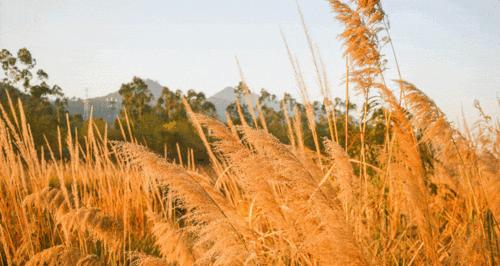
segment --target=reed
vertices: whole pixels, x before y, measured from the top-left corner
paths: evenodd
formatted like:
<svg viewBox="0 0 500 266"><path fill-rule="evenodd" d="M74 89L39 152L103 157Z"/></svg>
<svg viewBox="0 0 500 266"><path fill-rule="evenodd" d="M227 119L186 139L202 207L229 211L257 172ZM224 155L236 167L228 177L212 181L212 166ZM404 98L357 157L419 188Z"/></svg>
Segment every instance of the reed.
<svg viewBox="0 0 500 266"><path fill-rule="evenodd" d="M366 97L376 95L375 101L384 108L385 144L367 143L364 130L370 109L364 104L362 122L352 121L347 112L345 118L345 148L339 142L335 116L329 114L329 133L323 137L316 129L316 117L308 98L308 90L297 61L283 36L297 85L303 96L304 109L281 102L290 144L284 144L269 133L260 105L252 113L252 121L245 121L239 101L236 106L242 124L227 123L193 112L184 99L184 107L209 156L210 165L195 165L195 154L190 148L185 156L177 144L177 162L153 153L133 137L133 129L128 120L120 126L125 142L108 141L107 130L100 132L91 120L84 143L78 142L78 131L63 138L60 133L58 142L35 147L21 102L8 101L8 106L0 106L0 265L173 265L496 265L500 259L499 225L500 205L500 122L495 122L477 105L482 118L462 132L454 127L435 103L412 83L399 79L394 84L400 94L385 82L378 28L385 25L385 16L378 0L346 1L330 0L331 7L345 27L340 37L344 43L346 59L346 109L350 101L349 90L354 89ZM328 80L324 66L304 23L320 89L324 92L325 103L329 101ZM348 126L356 126L361 136L348 135ZM361 145L361 154L352 155L350 146ZM305 144L305 135L313 139L312 151ZM377 161L368 163L367 154L375 154ZM64 150L69 154L65 160L57 159Z"/></svg>

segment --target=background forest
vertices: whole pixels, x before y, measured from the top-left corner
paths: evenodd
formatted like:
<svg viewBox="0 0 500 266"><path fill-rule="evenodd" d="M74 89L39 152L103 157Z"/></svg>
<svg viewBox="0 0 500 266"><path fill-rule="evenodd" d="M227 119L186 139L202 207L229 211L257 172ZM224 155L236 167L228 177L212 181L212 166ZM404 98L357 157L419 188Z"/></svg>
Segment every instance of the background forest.
<svg viewBox="0 0 500 266"><path fill-rule="evenodd" d="M177 158L177 144L182 151L193 150L199 163L208 163L208 158L205 149L195 131L189 122L182 101L184 95L195 112L204 114L227 122L228 117L218 117L216 108L201 91L188 90L185 95L179 90L175 91L163 86L160 95L156 100L143 79L134 76L130 82L122 84L118 92L122 100L118 116L111 122L102 117L89 116L85 117L80 113L68 113L68 104L75 100L65 97L63 89L56 85L50 85L48 74L36 65L36 60L27 48L23 48L15 53L2 49L0 58L4 75L1 81L0 100L3 106L9 106L8 94L14 104L20 99L37 146L43 146L47 143L55 143L59 134L64 138L68 131L68 120L71 124L70 130L74 133L79 131L81 136L85 136L88 129L89 119L101 130L107 129L110 139L123 141L124 137L120 130L120 125L124 131L128 122L133 134L138 140L159 154L167 153L170 158ZM238 83L234 89L236 98L222 113L226 113L233 123L242 124L238 114L235 100L239 99L244 117L249 123L252 119L248 109L250 103L254 109L258 104L268 131L284 143L289 143L285 109L291 116L295 110L301 117L304 135L304 143L308 148L314 149L314 141L311 133L307 129L305 106L286 92L281 99L262 88L256 101L245 102L245 83ZM354 113L356 107L352 102L347 105L341 98L335 98L328 108L334 108L335 125L329 124L324 103L317 101L312 102L317 122L317 131L320 136L328 136L332 126L337 129L335 137L343 147L347 141L348 150L352 156L359 154L359 119L351 115L345 120L347 108ZM369 115L366 132L367 143L374 145L382 145L384 134L383 106L368 105ZM375 160L374 156L370 156L370 160ZM346 132L350 139L346 138Z"/></svg>

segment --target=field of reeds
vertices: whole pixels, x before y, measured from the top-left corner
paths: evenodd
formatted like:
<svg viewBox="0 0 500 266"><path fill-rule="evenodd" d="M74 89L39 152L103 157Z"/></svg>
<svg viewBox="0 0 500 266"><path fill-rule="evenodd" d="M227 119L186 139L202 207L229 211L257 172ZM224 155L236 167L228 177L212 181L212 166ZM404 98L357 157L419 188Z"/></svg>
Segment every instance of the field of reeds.
<svg viewBox="0 0 500 266"><path fill-rule="evenodd" d="M460 131L453 126L435 103L416 87L401 77L395 82L384 79L384 59L379 52L382 42L392 46L384 13L378 1L330 1L332 9L345 30L339 37L344 42L346 61L346 92L355 91L380 105L384 107L385 134L382 145L367 145L365 135L368 104L364 104L364 115L358 124L360 156L351 157L344 146L338 144L336 121L350 117L336 117L328 106L331 102L327 79L321 60L310 41L311 50L330 125L330 135L321 137L316 131L315 117L298 64L290 51L291 64L303 97L308 128L312 133L315 150L305 147L299 110L285 114L290 144L283 144L267 132L266 123L250 105L251 121L245 121L239 107L242 124L236 125L229 120L227 124L194 112L185 104L189 118L207 149L211 165L197 165L193 154L181 155L174 161L155 154L135 140L128 124L122 125L122 134L128 141L109 141L107 133L90 124L83 142L76 132L60 138L58 142L36 147L21 102L10 101L9 106L0 106L0 265L359 265L494 265L500 262L499 232L500 206L500 124L483 113L480 120ZM377 164L367 162L366 154L375 154Z"/></svg>

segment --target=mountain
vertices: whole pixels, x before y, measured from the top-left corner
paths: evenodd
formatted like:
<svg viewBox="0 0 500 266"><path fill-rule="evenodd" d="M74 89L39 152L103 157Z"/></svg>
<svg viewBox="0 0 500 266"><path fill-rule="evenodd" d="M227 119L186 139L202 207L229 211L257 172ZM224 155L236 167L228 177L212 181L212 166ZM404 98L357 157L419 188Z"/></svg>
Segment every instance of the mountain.
<svg viewBox="0 0 500 266"><path fill-rule="evenodd" d="M212 102L215 105L218 118L222 121L226 122L226 118L225 113L228 106L235 100L236 96L235 92L233 87L227 87L208 98L208 101ZM258 99L258 95L251 92L251 96L252 104L255 106ZM245 104L244 99L240 99L241 102Z"/></svg>
<svg viewBox="0 0 500 266"><path fill-rule="evenodd" d="M149 79L145 79L144 81L153 95L153 99L152 101L156 102L156 101L161 94L163 87L160 83L154 80ZM103 96L88 99L93 102L97 101L98 102L105 102L111 100L109 99L114 99L120 104L120 108L121 106L122 99L118 91L116 91Z"/></svg>
<svg viewBox="0 0 500 266"><path fill-rule="evenodd" d="M110 123L113 123L115 119L118 115L121 109L122 102L122 98L117 90L106 95L87 99L88 103L88 106L92 106L93 117L97 118L101 118L105 120ZM68 101L68 112L71 114L79 114L83 116L90 115L87 113L91 110L85 111L85 107L84 101L86 100L73 98ZM161 94L163 86L156 81L149 79L145 79L144 81L153 95L153 99L150 104L154 104L158 98Z"/></svg>
<svg viewBox="0 0 500 266"><path fill-rule="evenodd" d="M207 99L214 104L216 108L218 118L225 123L226 119L225 113L228 106L233 103L236 96L235 92L233 87L227 87L212 96ZM264 105L272 108L276 111L280 110L279 100L277 101L272 101L264 102L263 106ZM256 108L256 104L258 100L259 95L255 93L251 93L250 96L253 107ZM240 100L241 104L246 104L246 100L245 100L244 95Z"/></svg>
<svg viewBox="0 0 500 266"><path fill-rule="evenodd" d="M93 115L94 118L101 118L112 124L118 115L121 109L122 102L122 98L119 93L116 91L106 95L87 99L89 108L92 105ZM217 115L220 120L226 122L225 112L227 107L234 101L236 95L233 87L227 87L207 98L208 101L212 102L215 106ZM90 115L87 113L91 110L86 111L84 109L85 104L84 103L85 100L73 98L68 101L68 110L70 114L79 114L83 116ZM154 104L162 92L162 85L156 81L149 79L144 80L154 97L151 104ZM254 106L255 106L259 96L255 93L251 93L251 99ZM275 110L279 110L279 104L275 102L266 103L267 106L272 106ZM244 98L239 100L243 103L246 103Z"/></svg>

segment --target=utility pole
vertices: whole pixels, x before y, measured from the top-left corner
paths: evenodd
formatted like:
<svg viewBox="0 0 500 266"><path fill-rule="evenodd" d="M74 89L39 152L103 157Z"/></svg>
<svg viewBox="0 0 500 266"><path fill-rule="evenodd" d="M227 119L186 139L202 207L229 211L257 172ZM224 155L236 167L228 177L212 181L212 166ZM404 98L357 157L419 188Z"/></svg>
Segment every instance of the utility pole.
<svg viewBox="0 0 500 266"><path fill-rule="evenodd" d="M89 118L90 108L89 97L88 92L88 88L85 88L85 100L84 98L83 103L84 107L83 105L84 110L83 115L83 119L86 120Z"/></svg>

